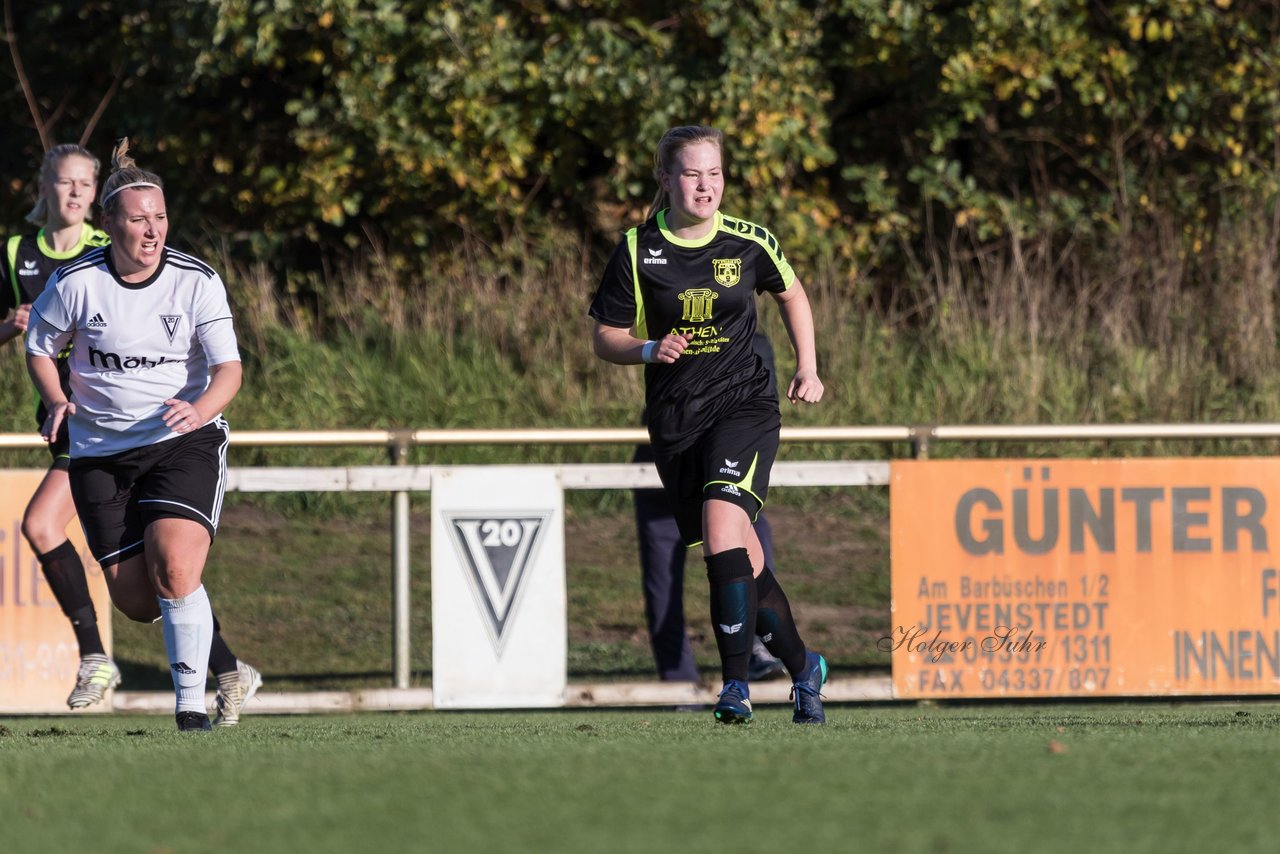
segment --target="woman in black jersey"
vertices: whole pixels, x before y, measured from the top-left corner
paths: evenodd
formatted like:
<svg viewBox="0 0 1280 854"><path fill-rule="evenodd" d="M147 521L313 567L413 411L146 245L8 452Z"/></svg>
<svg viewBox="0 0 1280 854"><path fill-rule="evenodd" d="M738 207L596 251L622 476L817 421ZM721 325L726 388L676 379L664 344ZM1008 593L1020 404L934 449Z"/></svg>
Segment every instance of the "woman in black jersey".
<svg viewBox="0 0 1280 854"><path fill-rule="evenodd" d="M668 130L658 145L654 163L659 190L647 221L628 231L610 259L589 312L595 320L594 349L598 357L621 365L644 363L649 434L657 468L687 546L702 545L710 584L712 627L721 659L724 685L714 710L716 721L741 724L752 720L747 668L753 637L759 634L792 675L795 723L825 723L820 693L828 671L824 657L806 649L793 620L785 594L767 565L752 523L766 501L770 471L778 446L780 415L771 375L753 349L756 293L770 293L780 308L798 363L786 393L790 402L818 403L825 389L817 374L812 315L807 297L774 236L761 226L719 212L724 185L721 132L709 127L679 127Z"/></svg>
<svg viewBox="0 0 1280 854"><path fill-rule="evenodd" d="M0 344L22 334L27 329L30 307L56 269L109 242L107 235L88 222L96 192L99 161L80 145L64 144L47 151L40 168L38 201L26 220L41 226L36 232L7 238L0 264L4 282L0 286L0 311L8 318L0 327ZM119 668L106 656L81 560L65 533L76 513L68 484L68 435L65 427L48 447L53 461L23 514L22 532L37 557L50 589L73 628L81 654L76 683L66 702L72 710L101 702L106 691L120 683ZM58 364L65 389L67 378L64 359ZM43 404L36 411L37 422L44 423Z"/></svg>

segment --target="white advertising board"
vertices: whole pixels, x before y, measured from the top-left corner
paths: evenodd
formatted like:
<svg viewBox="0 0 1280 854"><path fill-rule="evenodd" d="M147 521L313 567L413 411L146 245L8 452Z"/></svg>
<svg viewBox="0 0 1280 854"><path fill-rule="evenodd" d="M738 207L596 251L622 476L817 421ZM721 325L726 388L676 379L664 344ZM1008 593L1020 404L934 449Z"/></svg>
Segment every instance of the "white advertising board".
<svg viewBox="0 0 1280 854"><path fill-rule="evenodd" d="M443 709L556 707L564 705L567 680L567 627L564 557L563 492L558 474L553 467L520 466L441 467L432 474L432 582L433 648L432 685L435 707Z"/></svg>

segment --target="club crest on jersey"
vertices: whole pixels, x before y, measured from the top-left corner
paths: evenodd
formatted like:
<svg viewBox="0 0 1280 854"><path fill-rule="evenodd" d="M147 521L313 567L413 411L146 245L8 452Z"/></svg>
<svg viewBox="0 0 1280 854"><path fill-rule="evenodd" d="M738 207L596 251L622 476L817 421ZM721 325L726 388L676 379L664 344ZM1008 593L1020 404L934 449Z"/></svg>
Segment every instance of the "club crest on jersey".
<svg viewBox="0 0 1280 854"><path fill-rule="evenodd" d="M731 287L739 283L742 270L742 258L732 259L712 259L714 279L716 283L724 287Z"/></svg>
<svg viewBox="0 0 1280 854"><path fill-rule="evenodd" d="M692 288L678 295L683 305L682 319L689 322L697 323L712 320L712 304L719 295L708 288Z"/></svg>
<svg viewBox="0 0 1280 854"><path fill-rule="evenodd" d="M181 316L173 315L161 315L160 318L161 319L170 343L173 343L178 325L181 320Z"/></svg>

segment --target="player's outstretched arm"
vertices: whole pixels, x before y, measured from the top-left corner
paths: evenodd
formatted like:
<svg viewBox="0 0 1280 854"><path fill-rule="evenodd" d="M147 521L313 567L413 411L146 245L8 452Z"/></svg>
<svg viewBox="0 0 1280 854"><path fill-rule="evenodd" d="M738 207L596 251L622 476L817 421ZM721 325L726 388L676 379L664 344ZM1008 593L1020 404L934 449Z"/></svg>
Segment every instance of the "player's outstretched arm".
<svg viewBox="0 0 1280 854"><path fill-rule="evenodd" d="M175 398L166 400L165 405L169 407L164 417L164 423L177 433L187 433L198 429L224 410L239 390L242 382L242 365L238 360L215 364L209 368L210 380L208 387L195 401L189 402Z"/></svg>
<svg viewBox="0 0 1280 854"><path fill-rule="evenodd" d="M778 304L796 356L797 364L796 370L787 390L787 397L794 404L801 401L813 404L821 400L825 388L817 373L814 327L811 307L806 292L797 277L789 289L774 296Z"/></svg>
<svg viewBox="0 0 1280 854"><path fill-rule="evenodd" d="M28 353L26 357L28 370L36 389L48 411L48 416L41 428L41 435L47 441L52 441L58 434L59 429L64 420L75 412L75 405L68 400L63 393L57 367L53 357L38 354Z"/></svg>
<svg viewBox="0 0 1280 854"><path fill-rule="evenodd" d="M3 344L25 333L28 327L30 310L30 304L24 304L17 307L10 318L0 325L0 344Z"/></svg>

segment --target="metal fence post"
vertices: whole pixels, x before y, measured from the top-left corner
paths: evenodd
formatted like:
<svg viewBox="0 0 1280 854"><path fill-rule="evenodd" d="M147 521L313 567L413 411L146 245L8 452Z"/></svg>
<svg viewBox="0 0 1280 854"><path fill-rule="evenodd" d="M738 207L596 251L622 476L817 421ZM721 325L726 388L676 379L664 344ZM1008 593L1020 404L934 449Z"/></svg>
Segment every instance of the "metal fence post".
<svg viewBox="0 0 1280 854"><path fill-rule="evenodd" d="M930 425L915 425L910 428L912 451L913 458L919 460L925 460L929 459L930 441L934 434L934 427Z"/></svg>
<svg viewBox="0 0 1280 854"><path fill-rule="evenodd" d="M408 491L400 490L392 494L392 531L393 545L392 589L393 619L393 683L395 688L407 689L410 682L410 612L409 589L410 563L409 550L410 508ZM390 449L392 465L402 466L409 464L409 449L412 438L412 431L396 431Z"/></svg>

